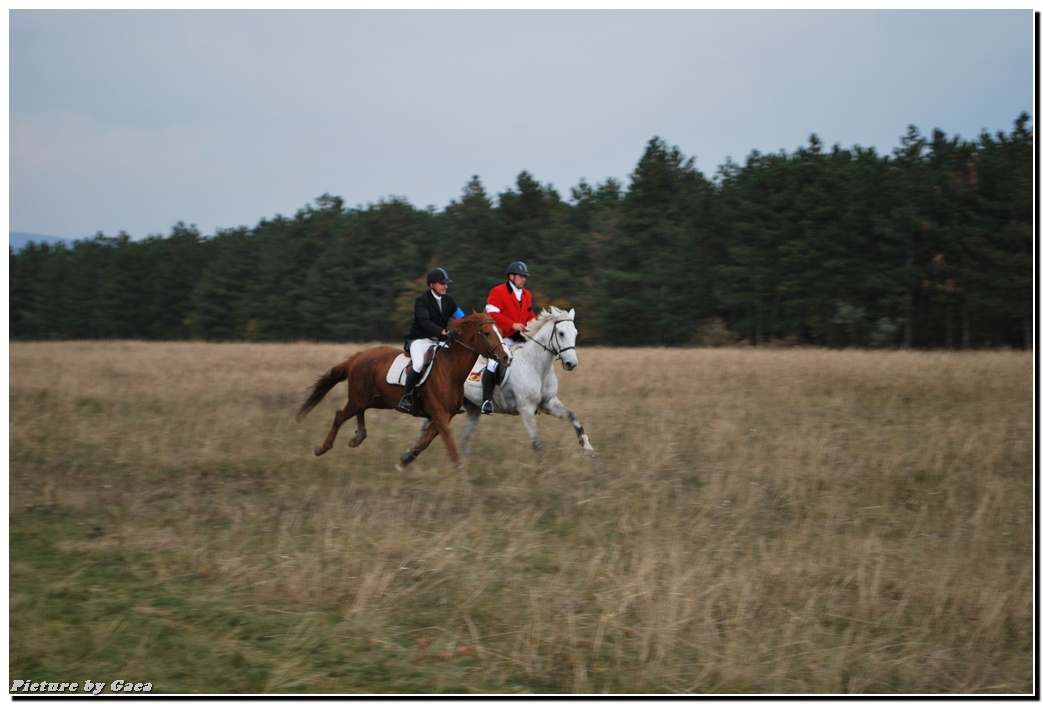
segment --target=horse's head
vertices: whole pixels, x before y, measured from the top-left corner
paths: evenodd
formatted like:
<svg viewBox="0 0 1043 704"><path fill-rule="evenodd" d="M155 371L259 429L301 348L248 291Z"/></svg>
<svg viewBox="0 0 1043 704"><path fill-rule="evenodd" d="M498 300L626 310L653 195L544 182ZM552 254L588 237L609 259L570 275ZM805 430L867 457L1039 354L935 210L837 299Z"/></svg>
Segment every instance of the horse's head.
<svg viewBox="0 0 1043 704"><path fill-rule="evenodd" d="M574 320L575 316L575 310L564 311L553 306L549 309L544 311L528 325L526 332L528 336L561 360L562 366L566 371L572 371L578 366L579 362L575 349L578 333Z"/></svg>
<svg viewBox="0 0 1043 704"><path fill-rule="evenodd" d="M561 318L553 328L554 346L557 350L563 367L567 371L572 371L579 363L575 348L578 335L578 330L574 321L575 312L572 308L566 315Z"/></svg>
<svg viewBox="0 0 1043 704"><path fill-rule="evenodd" d="M510 365L512 360L510 351L504 344L503 339L495 322L488 314L484 313L474 312L461 320L459 328L461 333L460 342L482 355L495 360L506 367Z"/></svg>

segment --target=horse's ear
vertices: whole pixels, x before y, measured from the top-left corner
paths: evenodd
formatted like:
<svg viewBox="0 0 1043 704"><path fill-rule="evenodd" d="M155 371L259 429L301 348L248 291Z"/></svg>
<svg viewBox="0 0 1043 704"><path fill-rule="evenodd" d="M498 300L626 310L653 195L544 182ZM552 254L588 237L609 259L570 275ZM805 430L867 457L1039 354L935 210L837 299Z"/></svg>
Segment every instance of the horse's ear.
<svg viewBox="0 0 1043 704"><path fill-rule="evenodd" d="M473 307L472 310L472 315L476 315L479 313Z"/></svg>
<svg viewBox="0 0 1043 704"><path fill-rule="evenodd" d="M574 320L575 316L575 309L573 308L569 311L568 316L570 320Z"/></svg>

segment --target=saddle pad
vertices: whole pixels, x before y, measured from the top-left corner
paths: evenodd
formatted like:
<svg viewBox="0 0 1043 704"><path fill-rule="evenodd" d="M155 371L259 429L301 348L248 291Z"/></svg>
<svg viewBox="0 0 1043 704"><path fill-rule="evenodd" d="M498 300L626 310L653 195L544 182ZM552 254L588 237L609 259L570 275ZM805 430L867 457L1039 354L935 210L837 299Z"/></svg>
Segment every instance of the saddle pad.
<svg viewBox="0 0 1043 704"><path fill-rule="evenodd" d="M469 374L466 381L467 384L475 384L480 385L482 373L486 367L488 360L484 357L480 356L476 361L476 362Z"/></svg>
<svg viewBox="0 0 1043 704"><path fill-rule="evenodd" d="M387 384L404 386L407 372L411 364L411 359L401 352L393 361L387 372L386 378ZM421 377L416 386L419 387L425 382L431 371L432 366L429 362L424 369Z"/></svg>
<svg viewBox="0 0 1043 704"><path fill-rule="evenodd" d="M466 380L465 385L470 385L481 386L482 374L488 364L488 358L480 356L470 371ZM510 374L511 368L509 367L503 372L503 381L505 381Z"/></svg>

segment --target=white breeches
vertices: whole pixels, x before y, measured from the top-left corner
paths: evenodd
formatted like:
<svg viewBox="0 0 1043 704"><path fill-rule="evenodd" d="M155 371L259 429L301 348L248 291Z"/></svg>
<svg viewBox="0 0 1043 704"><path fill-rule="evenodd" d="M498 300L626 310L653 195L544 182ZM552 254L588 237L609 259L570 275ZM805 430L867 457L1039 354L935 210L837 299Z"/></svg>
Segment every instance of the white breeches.
<svg viewBox="0 0 1043 704"><path fill-rule="evenodd" d="M433 340L425 338L419 338L411 341L409 348L409 354L413 370L417 372L422 371L425 357L428 350L438 343Z"/></svg>

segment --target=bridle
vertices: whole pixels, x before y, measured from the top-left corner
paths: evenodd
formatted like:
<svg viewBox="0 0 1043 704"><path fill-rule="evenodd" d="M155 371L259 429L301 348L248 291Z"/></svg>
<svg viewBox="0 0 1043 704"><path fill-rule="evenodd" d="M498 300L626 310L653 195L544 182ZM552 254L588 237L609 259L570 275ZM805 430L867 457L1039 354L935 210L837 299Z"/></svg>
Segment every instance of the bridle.
<svg viewBox="0 0 1043 704"><path fill-rule="evenodd" d="M575 345L567 347L558 347L555 351L535 338L523 333L526 338L552 354L552 357L560 360L561 356L564 352L576 349ZM555 320L552 327L551 340L556 340L556 333L558 324L567 321ZM562 364L564 368L564 362L562 359Z"/></svg>
<svg viewBox="0 0 1043 704"><path fill-rule="evenodd" d="M465 343L458 337L449 342L458 344L476 353L480 356L485 356L491 358L495 358L494 348L490 348L489 343L482 338L483 345L487 348L485 353ZM489 325L495 325L495 321L483 321L476 323L478 327ZM502 336L500 345L502 347Z"/></svg>

